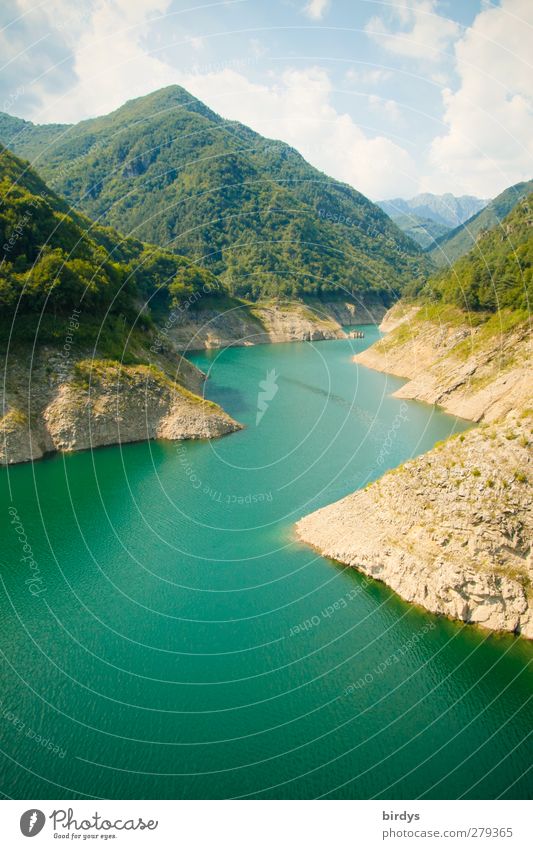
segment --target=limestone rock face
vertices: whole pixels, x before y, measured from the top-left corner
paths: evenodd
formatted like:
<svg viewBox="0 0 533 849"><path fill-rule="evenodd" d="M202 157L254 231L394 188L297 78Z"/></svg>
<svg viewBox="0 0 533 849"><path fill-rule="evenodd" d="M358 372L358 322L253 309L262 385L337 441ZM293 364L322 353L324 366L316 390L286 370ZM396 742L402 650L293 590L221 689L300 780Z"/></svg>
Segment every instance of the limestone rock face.
<svg viewBox="0 0 533 849"><path fill-rule="evenodd" d="M515 632L533 640L533 610L531 537L533 533L533 513L531 445L533 418L526 414L521 417L511 415L496 425L487 425L449 440L428 453L385 475L366 489L353 494L300 520L296 527L297 536L324 555L355 567L388 585L406 600L422 605L430 611L494 630Z"/></svg>
<svg viewBox="0 0 533 849"><path fill-rule="evenodd" d="M175 317L168 325L168 335L174 345L182 350L193 350L207 348L324 340L346 338L342 325L379 323L386 313L386 308L378 296L366 296L357 302L340 300L325 302L311 306L296 302L289 304L256 304L252 306L239 306L222 311L203 309L197 311L187 310Z"/></svg>
<svg viewBox="0 0 533 849"><path fill-rule="evenodd" d="M295 303L284 305L269 305L239 306L222 311L203 309L196 312L192 310L185 311L170 322L168 334L175 346L182 350L191 350L231 346L249 346L253 345L344 338L345 334L339 322L325 308L315 311L302 304Z"/></svg>
<svg viewBox="0 0 533 849"><path fill-rule="evenodd" d="M4 405L8 410L0 422L0 464L9 464L39 459L47 452L56 450L70 451L157 438L177 440L186 439L213 438L240 429L240 425L216 405L201 399L168 377L159 369L148 366L120 366L117 362L80 361L60 380L44 361L32 363L31 374L20 367L17 371L16 389L8 393Z"/></svg>
<svg viewBox="0 0 533 849"><path fill-rule="evenodd" d="M441 406L449 413L475 421L496 421L512 411L522 410L531 402L531 334L527 322L509 330L496 331L489 335L483 327L437 320L424 320L423 308L399 303L387 313L380 327L390 335L354 357L355 362L374 369L407 378L408 382L395 393L395 397L417 400Z"/></svg>

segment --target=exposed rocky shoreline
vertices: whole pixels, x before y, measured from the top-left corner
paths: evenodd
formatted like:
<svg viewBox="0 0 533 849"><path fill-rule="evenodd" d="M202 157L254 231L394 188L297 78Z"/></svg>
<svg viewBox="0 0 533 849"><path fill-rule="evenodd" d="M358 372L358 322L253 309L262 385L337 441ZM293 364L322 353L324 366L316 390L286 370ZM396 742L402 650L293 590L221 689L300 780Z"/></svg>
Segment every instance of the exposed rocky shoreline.
<svg viewBox="0 0 533 849"><path fill-rule="evenodd" d="M255 305L242 304L225 310L212 309L188 310L180 314L168 327L168 335L174 345L181 350L192 350L233 346L246 346L294 342L327 340L345 338L343 325L362 324L374 324L380 321L387 311L380 299L367 297L356 303L340 300L321 303L259 303Z"/></svg>
<svg viewBox="0 0 533 849"><path fill-rule="evenodd" d="M44 346L34 356L30 350L10 356L7 366L0 360L0 368L8 377L0 399L0 466L36 460L53 451L71 451L156 438L175 440L213 438L235 431L242 427L219 407L201 399L204 375L181 355L180 351L206 348L346 338L341 324L368 323L385 314L385 308L378 297L358 304L340 300L315 307L300 303L244 305L224 311L188 309L178 312L156 331L151 349L137 352L141 360L155 365L124 365L91 359L90 352L78 352L75 360L66 364L59 350Z"/></svg>
<svg viewBox="0 0 533 849"><path fill-rule="evenodd" d="M472 326L467 323L449 323L445 320L425 320L423 307L398 304L387 313L380 328L388 334L384 339L354 357L355 362L373 369L406 378L408 382L394 393L395 397L416 400L439 405L448 413L474 421L496 421L514 410L521 410L531 404L531 331L527 322L507 330L495 327L489 335L484 325Z"/></svg>
<svg viewBox="0 0 533 849"><path fill-rule="evenodd" d="M10 367L10 381L4 401L5 414L0 421L0 465L4 465L36 460L53 451L72 451L157 438L174 440L214 438L240 429L240 425L215 404L203 400L156 367L147 365L125 366L113 361L78 360L66 373L57 369L54 359L55 352L42 351L40 357L32 362L31 368L23 362ZM198 384L198 375L190 374L192 384Z"/></svg>
<svg viewBox="0 0 533 849"><path fill-rule="evenodd" d="M371 485L300 520L295 527L298 538L323 554L384 582L405 599L421 605L432 612L497 631L509 631L533 640L533 568L531 552L533 517L531 444L533 433L531 380L524 380L528 364L528 339L520 328L501 334L498 341L483 339L464 360L452 349L465 338L464 327L413 325L415 331L394 336L394 330L414 318L413 308L400 305L389 313L381 327L392 335L354 358L359 363L413 379L394 394L441 404L450 412L484 422L482 426L438 445L432 451L388 473Z"/></svg>

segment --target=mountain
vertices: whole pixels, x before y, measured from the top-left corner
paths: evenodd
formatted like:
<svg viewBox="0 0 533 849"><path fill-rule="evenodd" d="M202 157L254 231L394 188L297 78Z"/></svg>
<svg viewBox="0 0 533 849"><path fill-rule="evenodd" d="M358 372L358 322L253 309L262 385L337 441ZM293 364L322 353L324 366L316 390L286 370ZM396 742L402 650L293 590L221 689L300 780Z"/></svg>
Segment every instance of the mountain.
<svg viewBox="0 0 533 849"><path fill-rule="evenodd" d="M28 164L5 149L0 149L0 297L1 319L4 323L14 309L20 315L41 313L65 314L82 303L93 319L103 316L130 315L137 319L140 297L154 307L169 306L180 301L205 284L209 284L215 296L221 293L221 288L214 276L185 258L135 239L122 237L116 230L96 224L74 210L47 185ZM140 316L140 325L148 323L148 312Z"/></svg>
<svg viewBox="0 0 533 849"><path fill-rule="evenodd" d="M180 87L173 86L129 102L109 115L75 124L38 126L6 115L0 116L0 140L17 153L30 159L50 184L73 205L95 219L189 257L221 276L231 294L255 299L263 296L328 295L332 293L379 294L388 302L414 276L424 277L431 266L419 250L376 205L352 188L330 178L308 164L294 149L279 141L268 140L237 122L224 120Z"/></svg>
<svg viewBox="0 0 533 849"><path fill-rule="evenodd" d="M34 459L56 449L71 450L159 437L174 439L218 436L240 427L218 407L197 397L204 375L180 357L167 333L163 340L154 322L154 313L175 303L178 307L195 287L211 284L216 297L218 290L216 278L204 269L194 266L189 260L136 240L123 238L115 230L97 225L71 209L27 164L6 150L0 150L0 362L3 378L0 393L0 465Z"/></svg>
<svg viewBox="0 0 533 849"><path fill-rule="evenodd" d="M435 244L438 239L448 233L450 228L446 225L437 222L431 219L422 217L412 213L400 213L392 216L395 223L408 237L412 239L424 250L426 250Z"/></svg>
<svg viewBox="0 0 533 849"><path fill-rule="evenodd" d="M400 215L413 215L420 218L432 221L446 228L455 228L486 206L489 201L466 195L458 197L448 193L437 195L429 193L422 193L408 200L397 198L379 202L378 205L395 221Z"/></svg>
<svg viewBox="0 0 533 849"><path fill-rule="evenodd" d="M532 232L533 216L532 212L533 192L516 204L513 210L499 224L488 231L482 233L468 253L458 259L450 269L443 270L429 281L423 290L443 301L468 310L492 312L505 308L527 312L533 300L533 236Z"/></svg>
<svg viewBox="0 0 533 849"><path fill-rule="evenodd" d="M418 298L401 300L390 309L380 327L387 335L354 357L355 363L403 378L402 386L393 393L397 399L411 399L440 406L451 415L478 422L479 426L436 445L430 452L384 474L379 480L335 503L304 517L296 525L296 535L322 554L346 564L384 582L402 597L435 613L497 631L508 631L533 640L533 595L531 591L530 558L533 521L531 490L531 436L533 428L533 384L531 380L531 347L530 306L532 297L533 235L533 193L522 199L499 224L480 236L469 252L429 281Z"/></svg>
<svg viewBox="0 0 533 849"><path fill-rule="evenodd" d="M500 224L505 216L509 214L518 202L533 190L533 180L519 183L505 190L493 200L482 210L443 237L437 240L437 244L429 254L434 263L439 266L449 265L468 252L480 234Z"/></svg>

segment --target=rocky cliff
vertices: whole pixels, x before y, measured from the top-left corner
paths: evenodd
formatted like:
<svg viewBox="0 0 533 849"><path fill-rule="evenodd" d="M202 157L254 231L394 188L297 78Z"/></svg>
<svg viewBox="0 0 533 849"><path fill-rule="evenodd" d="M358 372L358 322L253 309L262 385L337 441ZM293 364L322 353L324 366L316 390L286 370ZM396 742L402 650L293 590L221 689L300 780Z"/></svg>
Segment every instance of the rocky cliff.
<svg viewBox="0 0 533 849"><path fill-rule="evenodd" d="M495 630L515 632L533 640L533 567L531 555L531 537L533 532L531 446L533 418L529 412L519 417L510 414L499 426L486 425L446 441L427 454L387 474L364 490L355 493L302 519L296 526L297 536L324 555L352 566L385 583L406 600L419 604L433 612Z"/></svg>
<svg viewBox="0 0 533 849"><path fill-rule="evenodd" d="M329 302L314 302L307 304L300 302L246 304L242 302L225 309L190 309L175 315L171 314L167 323L167 333L173 344L182 350L308 341L344 338L343 325L378 323L387 311L381 299L367 297L359 302L338 300Z"/></svg>
<svg viewBox="0 0 533 849"><path fill-rule="evenodd" d="M84 359L78 360L65 371L59 367L57 351L42 349L37 359L21 357L15 365L10 364L8 382L2 406L4 414L0 421L0 465L36 460L52 450L71 451L156 438L177 439L213 438L239 429L240 425L216 405L202 400L155 365L120 365L117 361ZM198 376L189 364L182 369L194 385L198 384Z"/></svg>
<svg viewBox="0 0 533 849"><path fill-rule="evenodd" d="M458 310L399 303L388 312L380 327L390 335L355 357L356 363L409 378L395 396L439 404L451 413L483 423L481 427L441 444L427 454L385 475L376 483L302 519L296 527L298 537L327 556L353 566L384 582L405 599L419 604L433 612L492 629L515 632L533 640L531 536L533 532L531 443L533 430L530 342L528 324L518 315L502 313L470 324Z"/></svg>
<svg viewBox="0 0 533 849"><path fill-rule="evenodd" d="M400 303L388 312L380 327L389 334L384 339L354 357L355 362L377 370L407 378L408 382L395 393L395 397L414 399L441 406L449 413L475 421L496 421L514 410L519 411L531 404L531 335L528 320L517 321L511 313L500 313L486 321L473 324L453 306L439 311L432 307L413 306ZM475 315L470 320L479 321Z"/></svg>

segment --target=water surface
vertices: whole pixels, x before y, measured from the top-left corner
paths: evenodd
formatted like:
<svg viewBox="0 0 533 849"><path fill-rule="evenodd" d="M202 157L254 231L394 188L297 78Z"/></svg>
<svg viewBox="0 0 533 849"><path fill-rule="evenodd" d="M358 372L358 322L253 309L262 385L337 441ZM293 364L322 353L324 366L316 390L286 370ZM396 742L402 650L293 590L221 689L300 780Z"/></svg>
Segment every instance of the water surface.
<svg viewBox="0 0 533 849"><path fill-rule="evenodd" d="M378 334L366 327L366 339L242 348L196 354L193 359L210 374L206 393L247 426L245 430L213 442L145 443L62 456L0 472L3 519L0 604L2 793L17 798L106 797L129 798L369 798L525 797L531 794L528 745L531 644L442 620L404 603L387 588L319 556L295 541L292 528L297 518L354 490L466 425L430 407L390 397L400 380L355 366L350 358ZM36 584L12 525L8 508L15 508L41 575ZM261 419L257 424L258 392L268 396Z"/></svg>

